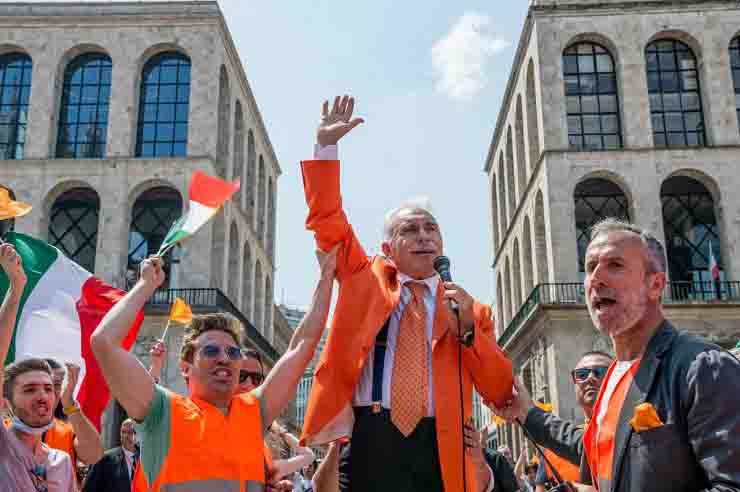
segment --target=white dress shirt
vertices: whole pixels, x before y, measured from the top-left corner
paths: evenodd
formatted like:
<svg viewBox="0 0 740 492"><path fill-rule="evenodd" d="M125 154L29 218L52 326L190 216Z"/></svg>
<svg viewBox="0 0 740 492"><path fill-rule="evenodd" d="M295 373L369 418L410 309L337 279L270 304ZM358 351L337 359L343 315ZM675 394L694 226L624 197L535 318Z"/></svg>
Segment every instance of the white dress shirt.
<svg viewBox="0 0 740 492"><path fill-rule="evenodd" d="M127 466L129 477L133 477L133 459L134 453L129 451L124 448L122 448L125 458Z"/></svg>

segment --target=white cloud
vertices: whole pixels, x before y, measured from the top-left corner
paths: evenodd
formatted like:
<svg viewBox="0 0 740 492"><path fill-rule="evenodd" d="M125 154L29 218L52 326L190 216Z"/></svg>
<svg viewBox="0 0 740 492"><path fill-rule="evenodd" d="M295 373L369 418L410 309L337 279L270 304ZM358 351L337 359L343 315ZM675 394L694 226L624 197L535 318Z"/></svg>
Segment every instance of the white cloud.
<svg viewBox="0 0 740 492"><path fill-rule="evenodd" d="M454 99L463 100L468 100L474 97L486 85L485 67L489 58L508 47L510 43L492 31L491 17L474 12L466 12L458 20L447 34L433 45L431 51L433 66L439 79L436 85L437 89Z"/></svg>

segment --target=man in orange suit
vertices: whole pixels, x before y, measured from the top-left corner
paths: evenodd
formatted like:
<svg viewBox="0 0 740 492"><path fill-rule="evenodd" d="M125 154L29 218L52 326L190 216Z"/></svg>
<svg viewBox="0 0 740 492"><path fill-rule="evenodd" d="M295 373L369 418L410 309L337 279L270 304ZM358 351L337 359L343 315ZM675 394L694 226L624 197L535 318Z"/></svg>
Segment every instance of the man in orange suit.
<svg viewBox="0 0 740 492"><path fill-rule="evenodd" d="M424 203L410 203L393 210L386 216L381 256L369 258L354 233L343 210L339 184L340 164L337 158L337 141L364 121L353 117L354 98L336 97L330 112L328 101L323 104L314 159L301 162L308 209L307 228L314 232L318 247L326 252L339 244L336 276L341 286L328 340L317 368L305 418L302 442L315 445L351 437L351 443L343 453L340 465L340 489L345 492L406 491L442 492L492 490L492 477L484 484L476 483L474 467L463 451L462 423L471 417L473 385L485 399L504 404L512 396L512 365L493 340L490 308L476 302L459 284L441 281L432 264L444 249L439 225Z"/></svg>

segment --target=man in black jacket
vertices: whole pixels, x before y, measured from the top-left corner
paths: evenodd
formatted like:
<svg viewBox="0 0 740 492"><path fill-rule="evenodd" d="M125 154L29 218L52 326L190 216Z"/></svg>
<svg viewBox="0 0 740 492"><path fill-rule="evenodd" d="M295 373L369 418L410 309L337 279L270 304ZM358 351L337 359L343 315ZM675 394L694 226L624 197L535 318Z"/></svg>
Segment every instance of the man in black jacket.
<svg viewBox="0 0 740 492"><path fill-rule="evenodd" d="M138 453L136 449L136 436L133 420L127 419L122 423L120 431L121 446L108 450L99 461L90 468L82 492L131 492L132 479L138 460Z"/></svg>
<svg viewBox="0 0 740 492"><path fill-rule="evenodd" d="M497 409L497 413L511 420L519 418L538 442L561 455L568 455L580 461L580 479L585 484L594 484L599 492L635 492L648 490L658 492L740 491L740 361L723 349L704 340L678 332L663 316L661 300L666 283L666 260L662 244L651 234L636 226L608 218L593 228L585 260L586 273L585 288L587 307L596 328L610 337L618 360L608 370L594 410L594 416L584 434L572 424L530 408L518 395L506 409ZM578 491L594 490L593 486L576 485Z"/></svg>

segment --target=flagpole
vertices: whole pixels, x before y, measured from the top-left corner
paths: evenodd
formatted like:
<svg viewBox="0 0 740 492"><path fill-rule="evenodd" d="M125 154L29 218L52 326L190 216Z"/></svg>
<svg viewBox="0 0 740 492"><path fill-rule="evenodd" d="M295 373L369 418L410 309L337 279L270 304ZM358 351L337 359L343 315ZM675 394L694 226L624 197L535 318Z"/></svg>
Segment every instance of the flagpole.
<svg viewBox="0 0 740 492"><path fill-rule="evenodd" d="M171 320L169 318L167 321L166 327L163 333L162 337L162 341L166 343L166 338L170 324Z"/></svg>

